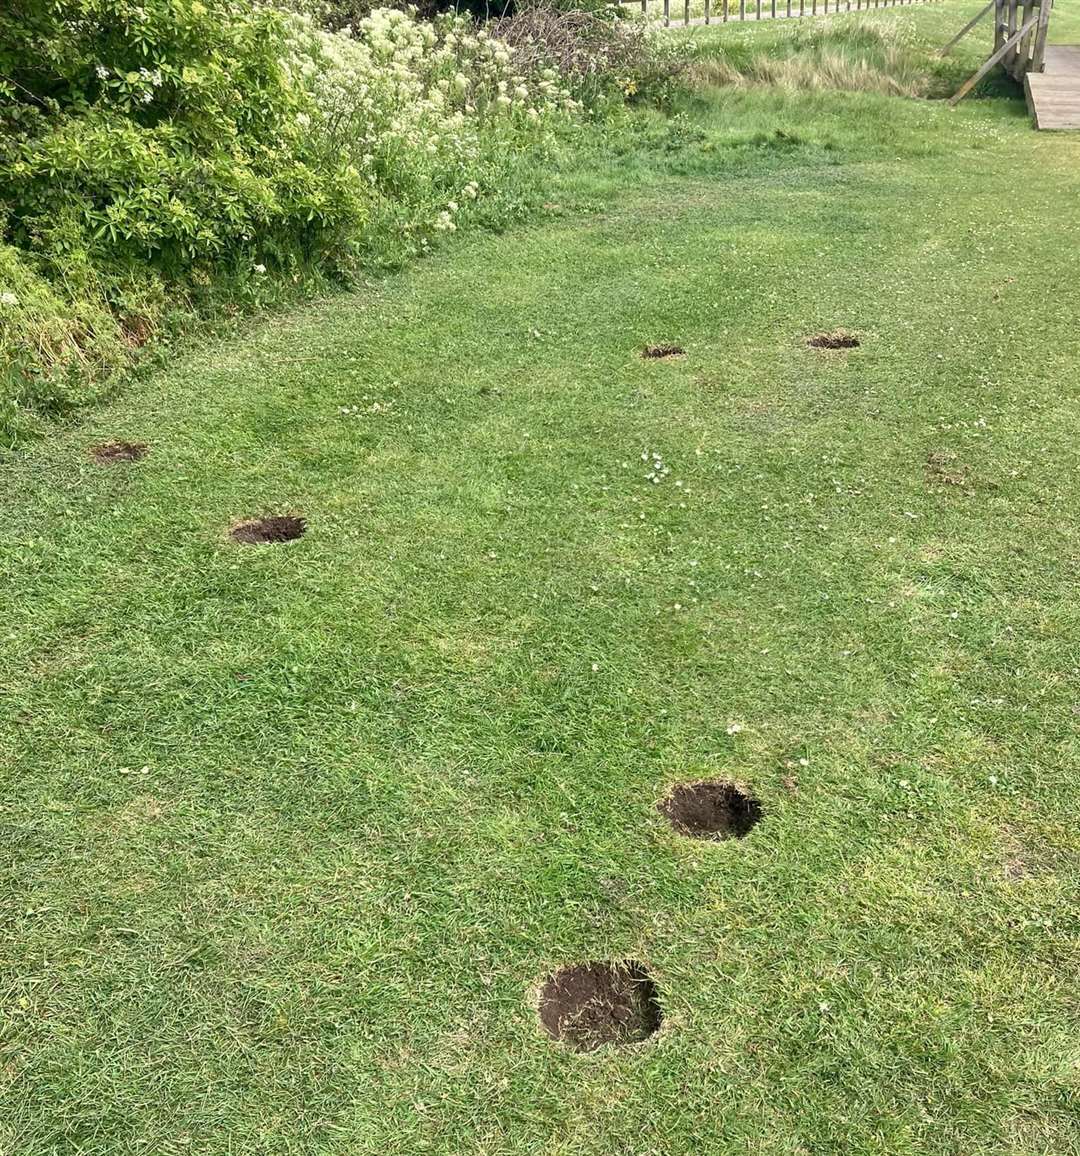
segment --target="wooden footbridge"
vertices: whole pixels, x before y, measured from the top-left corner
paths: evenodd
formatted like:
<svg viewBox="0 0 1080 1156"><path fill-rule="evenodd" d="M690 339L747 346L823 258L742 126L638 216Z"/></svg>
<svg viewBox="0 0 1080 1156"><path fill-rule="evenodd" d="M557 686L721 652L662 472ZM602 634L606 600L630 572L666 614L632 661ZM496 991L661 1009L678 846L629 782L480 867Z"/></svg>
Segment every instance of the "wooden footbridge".
<svg viewBox="0 0 1080 1156"><path fill-rule="evenodd" d="M991 0L942 50L943 57L985 17L994 13L994 48L987 60L960 88L949 102L954 105L964 98L983 78L996 68L1002 68L1013 79L1023 85L1029 110L1037 129L1080 129L1080 46L1054 46L1046 43L1053 0Z"/></svg>

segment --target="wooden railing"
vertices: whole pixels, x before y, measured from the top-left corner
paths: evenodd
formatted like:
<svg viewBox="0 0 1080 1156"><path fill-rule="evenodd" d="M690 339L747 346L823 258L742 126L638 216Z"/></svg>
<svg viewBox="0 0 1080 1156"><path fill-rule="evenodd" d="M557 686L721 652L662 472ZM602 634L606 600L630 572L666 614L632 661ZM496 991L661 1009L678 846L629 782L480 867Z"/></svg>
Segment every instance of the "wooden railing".
<svg viewBox="0 0 1080 1156"><path fill-rule="evenodd" d="M1053 0L989 0L985 7L940 51L942 56L950 52L956 43L993 10L994 16L994 49L990 56L950 99L952 106L960 102L983 78L1000 64L1015 80L1022 83L1026 72L1042 72L1049 20Z"/></svg>
<svg viewBox="0 0 1080 1156"><path fill-rule="evenodd" d="M674 23L683 25L798 18L905 6L914 3L923 4L937 2L941 0L830 0L784 0L704 0L703 14L692 19L691 0L674 1L670 0L623 0L623 7L635 11L639 9L642 15L668 27ZM678 14L681 7L681 22Z"/></svg>

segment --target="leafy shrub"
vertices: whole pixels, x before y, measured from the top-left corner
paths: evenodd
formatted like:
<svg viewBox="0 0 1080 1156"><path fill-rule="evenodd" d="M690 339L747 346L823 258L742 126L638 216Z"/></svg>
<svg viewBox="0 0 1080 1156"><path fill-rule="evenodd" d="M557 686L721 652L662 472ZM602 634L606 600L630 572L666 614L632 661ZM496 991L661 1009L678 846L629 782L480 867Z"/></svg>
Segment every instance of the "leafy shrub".
<svg viewBox="0 0 1080 1156"><path fill-rule="evenodd" d="M74 401L80 379L86 396L96 375L119 363L168 309L227 297L237 302L261 303L276 270L292 280L345 272L358 263L395 264L472 218L496 225L520 213L528 200L529 166L580 107L552 69L520 70L510 49L452 13L425 24L405 11L376 9L346 35L321 30L311 18L240 0L8 0L0 18L0 353L12 368L0 385L0 434L12 428L11 399L45 408Z"/></svg>
<svg viewBox="0 0 1080 1156"><path fill-rule="evenodd" d="M105 267L142 260L173 274L197 262L216 260L256 246L266 251L326 252L360 226L365 204L345 166L315 162L298 118L307 105L281 65L284 25L278 13L229 0L83 0L59 6L44 0L15 0L0 20L0 69L7 77L8 112L0 152L0 193L10 221L9 236L17 246L41 254L65 270L88 261Z"/></svg>

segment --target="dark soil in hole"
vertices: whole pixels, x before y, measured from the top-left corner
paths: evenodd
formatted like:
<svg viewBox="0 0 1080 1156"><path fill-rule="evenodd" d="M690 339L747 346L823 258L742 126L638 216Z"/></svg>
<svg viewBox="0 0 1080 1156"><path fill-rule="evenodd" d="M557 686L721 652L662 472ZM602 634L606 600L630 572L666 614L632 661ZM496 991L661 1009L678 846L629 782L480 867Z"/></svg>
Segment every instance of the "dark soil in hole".
<svg viewBox="0 0 1080 1156"><path fill-rule="evenodd" d="M708 781L676 786L665 800L658 804L658 810L666 817L677 832L692 838L708 840L719 840L745 837L761 817L761 806L754 797L731 783Z"/></svg>
<svg viewBox="0 0 1080 1156"><path fill-rule="evenodd" d="M662 1019L657 989L644 966L634 961L591 962L563 967L546 980L540 993L539 1016L545 1031L577 1051L590 1051L605 1044L625 1045L641 1042L659 1029Z"/></svg>
<svg viewBox="0 0 1080 1156"><path fill-rule="evenodd" d="M685 354L685 350L677 344L660 343L645 346L642 352L642 357L646 359L661 359L682 356Z"/></svg>
<svg viewBox="0 0 1080 1156"><path fill-rule="evenodd" d="M810 348L832 350L857 348L860 344L859 338L853 334L842 330L837 330L830 333L821 333L813 335L807 338L807 344Z"/></svg>
<svg viewBox="0 0 1080 1156"><path fill-rule="evenodd" d="M130 462L140 460L146 456L148 448L145 443L122 441L110 441L93 447L90 452L95 462L102 464L109 464L117 462Z"/></svg>
<svg viewBox="0 0 1080 1156"><path fill-rule="evenodd" d="M261 518L245 520L234 525L229 532L235 542L247 544L267 544L284 542L294 540L302 536L307 528L304 518L290 515L273 515Z"/></svg>

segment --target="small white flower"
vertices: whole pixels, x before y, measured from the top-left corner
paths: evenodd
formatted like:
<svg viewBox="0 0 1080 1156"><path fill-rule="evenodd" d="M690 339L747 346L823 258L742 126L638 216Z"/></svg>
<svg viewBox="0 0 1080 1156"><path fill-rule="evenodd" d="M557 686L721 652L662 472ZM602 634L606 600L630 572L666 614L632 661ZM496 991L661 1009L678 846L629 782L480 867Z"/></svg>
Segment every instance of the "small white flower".
<svg viewBox="0 0 1080 1156"><path fill-rule="evenodd" d="M265 265L260 263L253 266L253 271L256 273L261 275L266 273L267 270Z"/></svg>
<svg viewBox="0 0 1080 1156"><path fill-rule="evenodd" d="M100 64L95 67L96 76L101 80L107 79L109 75L109 69Z"/></svg>

